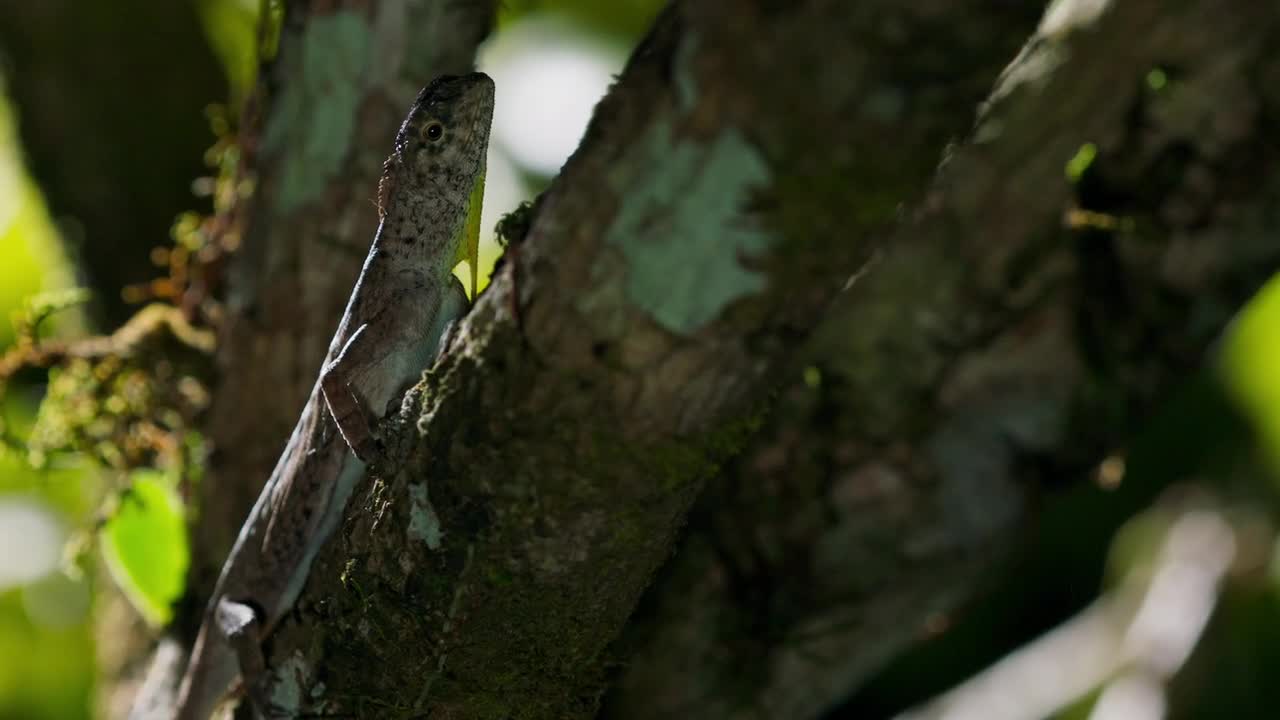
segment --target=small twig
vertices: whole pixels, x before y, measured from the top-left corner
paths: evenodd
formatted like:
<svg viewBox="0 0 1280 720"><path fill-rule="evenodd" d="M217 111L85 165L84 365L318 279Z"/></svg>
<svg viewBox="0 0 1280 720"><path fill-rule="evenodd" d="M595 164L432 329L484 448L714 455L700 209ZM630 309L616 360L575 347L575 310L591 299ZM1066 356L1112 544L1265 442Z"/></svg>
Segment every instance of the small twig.
<svg viewBox="0 0 1280 720"><path fill-rule="evenodd" d="M117 330L109 335L66 341L24 342L0 356L0 386L21 369L34 367L46 368L70 359L90 359L113 355L128 356L141 343L166 328L172 336L184 344L204 353L212 353L216 339L212 330L194 327L176 307L156 302L143 308Z"/></svg>

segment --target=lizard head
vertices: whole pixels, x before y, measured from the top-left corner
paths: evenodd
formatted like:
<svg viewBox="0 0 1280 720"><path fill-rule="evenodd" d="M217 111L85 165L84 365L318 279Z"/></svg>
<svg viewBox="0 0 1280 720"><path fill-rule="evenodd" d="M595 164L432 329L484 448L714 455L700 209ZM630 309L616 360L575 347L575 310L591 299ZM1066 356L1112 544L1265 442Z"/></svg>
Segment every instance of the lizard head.
<svg viewBox="0 0 1280 720"><path fill-rule="evenodd" d="M394 197L451 199L460 194L465 199L483 172L494 103L494 83L486 74L478 72L460 76L439 76L419 93L396 137L395 151L387 160L380 190L379 205L385 215L390 213Z"/></svg>
<svg viewBox="0 0 1280 720"><path fill-rule="evenodd" d="M477 288L478 240L487 148L494 103L494 83L486 74L476 72L461 76L440 76L421 91L397 134L395 150L387 160L379 187L380 234L385 234L384 249L398 248L401 258L433 258L436 269L447 273L462 260L469 261L472 296Z"/></svg>

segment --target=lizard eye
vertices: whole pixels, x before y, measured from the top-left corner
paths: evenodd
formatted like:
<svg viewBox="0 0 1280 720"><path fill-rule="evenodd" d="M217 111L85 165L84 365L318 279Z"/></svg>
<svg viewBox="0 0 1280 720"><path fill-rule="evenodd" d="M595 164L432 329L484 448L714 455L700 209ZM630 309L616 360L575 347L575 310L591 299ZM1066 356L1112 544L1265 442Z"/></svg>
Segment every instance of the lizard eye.
<svg viewBox="0 0 1280 720"><path fill-rule="evenodd" d="M443 137L444 131L443 125L435 120L424 127L423 136L430 142L435 142L439 140Z"/></svg>

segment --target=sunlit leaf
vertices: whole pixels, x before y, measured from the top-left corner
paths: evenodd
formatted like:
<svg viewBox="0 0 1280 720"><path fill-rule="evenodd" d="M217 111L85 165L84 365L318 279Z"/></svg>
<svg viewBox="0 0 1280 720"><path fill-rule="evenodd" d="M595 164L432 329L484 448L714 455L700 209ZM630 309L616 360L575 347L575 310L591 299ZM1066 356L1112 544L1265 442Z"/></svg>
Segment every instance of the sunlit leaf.
<svg viewBox="0 0 1280 720"><path fill-rule="evenodd" d="M1280 465L1280 388L1280 375L1275 371L1280 365L1280 334L1275 331L1280 325L1280 274L1272 278L1238 315L1224 342L1222 358L1227 384L1256 425L1265 448L1276 464Z"/></svg>
<svg viewBox="0 0 1280 720"><path fill-rule="evenodd" d="M119 508L102 530L101 543L105 561L112 577L142 616L151 624L162 625L171 617L171 605L182 593L189 556L181 502L173 487L173 483L160 473L151 470L133 473L131 488L122 499Z"/></svg>

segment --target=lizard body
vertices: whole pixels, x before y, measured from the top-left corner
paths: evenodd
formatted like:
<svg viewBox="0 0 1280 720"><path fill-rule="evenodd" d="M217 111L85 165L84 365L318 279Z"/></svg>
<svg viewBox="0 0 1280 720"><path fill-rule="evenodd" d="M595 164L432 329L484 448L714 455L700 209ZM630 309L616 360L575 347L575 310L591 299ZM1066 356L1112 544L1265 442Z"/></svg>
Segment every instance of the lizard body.
<svg viewBox="0 0 1280 720"><path fill-rule="evenodd" d="M178 691L173 720L206 720L241 677L255 706L263 704L252 682L263 673L261 642L293 605L302 590L317 552L339 524L346 504L368 464L380 465L382 450L370 426L433 359L447 324L467 311L467 295L451 271L461 258L470 260L472 293L476 290L475 254L486 151L493 106L493 82L481 72L459 77L440 77L422 90L399 131L379 188L380 224L317 381L283 453L243 527L222 570Z"/></svg>

